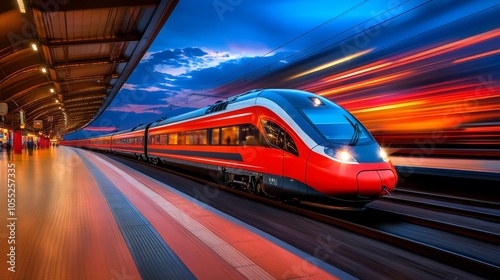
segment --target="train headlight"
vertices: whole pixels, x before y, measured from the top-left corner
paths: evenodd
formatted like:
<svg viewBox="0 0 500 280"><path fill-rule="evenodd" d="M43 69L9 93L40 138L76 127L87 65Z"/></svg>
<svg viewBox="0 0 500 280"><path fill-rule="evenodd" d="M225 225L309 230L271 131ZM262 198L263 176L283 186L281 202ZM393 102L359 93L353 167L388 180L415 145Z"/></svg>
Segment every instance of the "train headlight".
<svg viewBox="0 0 500 280"><path fill-rule="evenodd" d="M335 148L326 146L324 150L325 154L337 161L339 162L346 163L357 163L357 161L348 151L342 150Z"/></svg>
<svg viewBox="0 0 500 280"><path fill-rule="evenodd" d="M386 152L381 148L379 148L379 154L381 158L382 158L384 162L388 162L389 160L389 158Z"/></svg>

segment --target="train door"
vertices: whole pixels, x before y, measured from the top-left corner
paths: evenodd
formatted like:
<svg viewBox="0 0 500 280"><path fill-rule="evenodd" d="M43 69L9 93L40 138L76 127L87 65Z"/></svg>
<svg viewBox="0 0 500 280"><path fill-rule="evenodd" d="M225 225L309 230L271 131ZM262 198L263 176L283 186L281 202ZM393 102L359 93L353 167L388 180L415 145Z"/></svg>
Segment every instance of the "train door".
<svg viewBox="0 0 500 280"><path fill-rule="evenodd" d="M283 187L284 191L288 194L294 195L295 194L300 195L300 188L301 184L300 181L304 181L305 171L305 162L299 156L299 152L295 143L293 139L290 134L284 131L282 132L283 136L283 143L282 147L284 152L283 155Z"/></svg>
<svg viewBox="0 0 500 280"><path fill-rule="evenodd" d="M280 176L264 178L264 181L267 188L276 189L276 195L297 197L300 193L300 181L304 181L305 171L305 162L300 159L297 147L291 135L284 130L281 126L271 121L263 121L262 123L265 130L267 139L273 148L271 152L277 162L274 164L281 164L281 168L279 168ZM268 154L265 158L270 158ZM277 168L275 172L279 172Z"/></svg>
<svg viewBox="0 0 500 280"><path fill-rule="evenodd" d="M283 160L284 152L280 145L282 142L282 134L280 134L281 128L273 122L264 119L260 121L265 132L265 137L272 148L267 149L266 153L260 156L262 164L266 169L263 174L263 180L266 193L277 196L282 196L284 192L283 187Z"/></svg>
<svg viewBox="0 0 500 280"><path fill-rule="evenodd" d="M145 128L144 134L143 137L143 150L144 156L147 161L151 161L150 157L149 156L148 146L149 142L149 128L152 124L153 123L149 123Z"/></svg>

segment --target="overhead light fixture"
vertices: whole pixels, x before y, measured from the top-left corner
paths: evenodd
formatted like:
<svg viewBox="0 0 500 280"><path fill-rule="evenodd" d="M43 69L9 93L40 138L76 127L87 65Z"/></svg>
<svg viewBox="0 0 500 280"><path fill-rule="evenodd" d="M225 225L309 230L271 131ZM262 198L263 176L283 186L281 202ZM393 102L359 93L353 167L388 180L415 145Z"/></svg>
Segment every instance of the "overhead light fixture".
<svg viewBox="0 0 500 280"><path fill-rule="evenodd" d="M52 87L50 90L51 93L54 93L55 91Z"/></svg>
<svg viewBox="0 0 500 280"><path fill-rule="evenodd" d="M37 51L38 49L36 43L32 43L31 45L34 51Z"/></svg>
<svg viewBox="0 0 500 280"><path fill-rule="evenodd" d="M23 0L17 0L19 7L20 12L22 13L26 13L25 5L24 4Z"/></svg>
<svg viewBox="0 0 500 280"><path fill-rule="evenodd" d="M44 67L42 67L41 70L44 74L45 73L47 72L47 69Z"/></svg>
<svg viewBox="0 0 500 280"><path fill-rule="evenodd" d="M59 103L59 100L56 99L56 101L55 99L56 103Z"/></svg>

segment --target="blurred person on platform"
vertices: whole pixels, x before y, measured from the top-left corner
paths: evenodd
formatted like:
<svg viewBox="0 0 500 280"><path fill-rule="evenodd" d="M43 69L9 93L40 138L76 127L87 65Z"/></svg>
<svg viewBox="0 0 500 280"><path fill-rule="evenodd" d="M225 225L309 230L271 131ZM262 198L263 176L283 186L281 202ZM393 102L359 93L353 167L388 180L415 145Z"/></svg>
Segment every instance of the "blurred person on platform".
<svg viewBox="0 0 500 280"><path fill-rule="evenodd" d="M31 155L33 154L34 144L33 139L30 137L28 140L27 144L28 154Z"/></svg>
<svg viewBox="0 0 500 280"><path fill-rule="evenodd" d="M7 139L6 146L6 151L8 159L9 161L11 157L11 153L12 147L10 139L8 141Z"/></svg>

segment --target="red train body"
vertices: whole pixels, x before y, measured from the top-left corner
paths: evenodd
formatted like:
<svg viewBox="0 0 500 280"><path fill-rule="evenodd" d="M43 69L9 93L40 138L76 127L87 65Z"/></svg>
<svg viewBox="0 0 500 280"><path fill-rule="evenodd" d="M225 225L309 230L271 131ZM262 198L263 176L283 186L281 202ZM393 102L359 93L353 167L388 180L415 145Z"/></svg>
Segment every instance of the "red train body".
<svg viewBox="0 0 500 280"><path fill-rule="evenodd" d="M322 207L343 208L361 208L367 203L387 194L395 188L398 174L384 152L368 131L348 112L329 100L311 93L293 90L269 90L252 91L232 97L208 107L122 132L91 139L67 141L62 144L129 155L158 164L172 165L207 173L228 184L258 194L268 195L284 199L294 199L303 203Z"/></svg>

